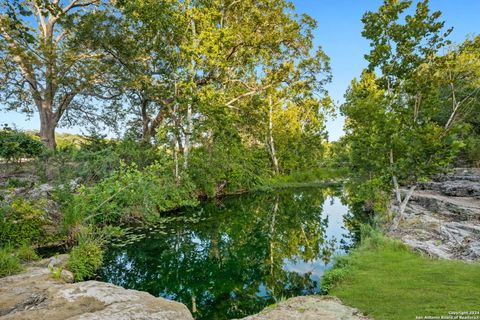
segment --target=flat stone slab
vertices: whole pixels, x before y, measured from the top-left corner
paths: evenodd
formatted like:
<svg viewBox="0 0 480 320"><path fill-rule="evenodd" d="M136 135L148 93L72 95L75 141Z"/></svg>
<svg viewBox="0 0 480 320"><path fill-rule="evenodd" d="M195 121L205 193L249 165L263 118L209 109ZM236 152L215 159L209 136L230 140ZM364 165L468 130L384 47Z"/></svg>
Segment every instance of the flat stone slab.
<svg viewBox="0 0 480 320"><path fill-rule="evenodd" d="M302 296L291 298L272 307L268 307L259 313L242 319L244 320L365 320L370 319L354 308L343 305L339 299L337 298L325 296Z"/></svg>
<svg viewBox="0 0 480 320"><path fill-rule="evenodd" d="M89 281L70 284L53 278L51 271L45 266L31 266L23 273L0 279L0 319L31 320L47 319L52 320L134 320L138 319L175 320L194 320L186 306L177 302L155 297L147 293L134 290L128 290L118 286L98 281Z"/></svg>

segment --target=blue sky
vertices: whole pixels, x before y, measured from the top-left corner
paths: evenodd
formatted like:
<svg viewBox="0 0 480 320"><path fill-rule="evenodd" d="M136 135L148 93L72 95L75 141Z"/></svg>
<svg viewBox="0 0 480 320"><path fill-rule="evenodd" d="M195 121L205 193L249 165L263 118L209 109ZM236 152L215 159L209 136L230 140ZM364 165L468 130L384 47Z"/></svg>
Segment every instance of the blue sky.
<svg viewBox="0 0 480 320"><path fill-rule="evenodd" d="M315 44L321 46L330 57L333 75L333 82L329 85L328 89L335 102L339 103L343 102L343 95L351 80L360 74L366 63L363 58L364 54L368 52L369 48L368 42L361 37L362 25L360 20L364 12L368 10L375 11L381 4L383 0L293 0L298 12L310 14L318 23L318 27L315 33ZM430 8L442 11L442 19L446 21L446 27L455 27L449 39L455 42L461 42L469 35L480 33L480 0L430 0ZM1 112L0 117L0 123L14 124L20 129L38 129L38 118L34 117L28 122L25 116L11 112L7 113ZM342 135L343 119L340 115L333 119L329 119L326 126L329 132L330 140L336 140ZM59 128L58 132L79 132L78 129Z"/></svg>

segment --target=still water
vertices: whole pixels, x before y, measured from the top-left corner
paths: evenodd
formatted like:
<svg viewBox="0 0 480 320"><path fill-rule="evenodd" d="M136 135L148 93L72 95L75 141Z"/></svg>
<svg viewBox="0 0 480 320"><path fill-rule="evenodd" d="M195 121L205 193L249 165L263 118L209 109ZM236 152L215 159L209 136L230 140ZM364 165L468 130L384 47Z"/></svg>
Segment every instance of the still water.
<svg viewBox="0 0 480 320"><path fill-rule="evenodd" d="M339 189L328 188L302 188L266 193L246 194L203 203L198 207L181 212L182 219L171 219L153 230L144 232L134 241L111 247L106 253L104 266L100 271L100 276L103 280L131 289L146 291L154 295L182 302L188 306L196 319L226 319L239 318L258 312L266 306L289 297L321 292L321 278L325 270L331 266L332 255L344 253L352 243L352 236L345 226L348 220L348 207L341 202Z"/></svg>

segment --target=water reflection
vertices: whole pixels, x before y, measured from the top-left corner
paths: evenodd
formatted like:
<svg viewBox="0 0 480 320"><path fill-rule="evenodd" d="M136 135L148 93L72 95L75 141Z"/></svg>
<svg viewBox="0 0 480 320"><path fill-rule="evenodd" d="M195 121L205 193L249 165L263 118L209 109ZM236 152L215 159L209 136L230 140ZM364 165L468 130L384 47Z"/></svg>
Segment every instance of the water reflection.
<svg viewBox="0 0 480 320"><path fill-rule="evenodd" d="M272 193L242 195L205 203L182 214L198 218L191 222L170 223L139 241L123 247L112 247L107 253L104 266L100 274L104 280L128 288L147 291L154 295L179 301L187 305L197 319L224 319L239 318L256 312L280 299L298 295L318 293L320 289L320 280L324 271L328 267L333 254L340 252L351 244L350 235L344 227L344 217L347 213L347 207L341 203L338 190L326 188L288 190Z"/></svg>

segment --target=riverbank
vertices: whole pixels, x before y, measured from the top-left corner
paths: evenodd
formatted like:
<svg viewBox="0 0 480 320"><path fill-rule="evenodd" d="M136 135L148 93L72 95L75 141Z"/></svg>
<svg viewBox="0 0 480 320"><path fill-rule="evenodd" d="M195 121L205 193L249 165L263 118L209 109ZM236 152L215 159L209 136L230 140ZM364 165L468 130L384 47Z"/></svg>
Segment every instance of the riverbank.
<svg viewBox="0 0 480 320"><path fill-rule="evenodd" d="M334 280L334 285L330 290L329 294L340 298L348 307L333 298L316 296L292 298L269 307L258 314L244 318L249 319L301 319L307 315L312 319L356 319L409 320L419 316L439 316L454 312L476 310L480 296L480 265L471 263L433 259L413 251L403 244L371 231L364 239L363 243L348 256L341 258L326 282ZM6 319L37 319L41 316L48 314L51 319L64 319L66 315L87 319L192 319L186 307L178 303L159 298L155 298L146 293L133 290L126 290L120 287L96 281L91 281L69 284L55 278L54 273L46 267L49 260L43 260L28 267L25 272L18 275L0 279L0 314Z"/></svg>
<svg viewBox="0 0 480 320"><path fill-rule="evenodd" d="M399 239L413 249L424 253L430 256L446 259L458 259L472 261L480 259L480 168L458 168L449 174L440 174L433 176L430 181L419 183L407 205L404 213L396 228L388 227L387 234L391 237Z"/></svg>
<svg viewBox="0 0 480 320"><path fill-rule="evenodd" d="M348 256L340 257L332 270L328 271L323 280L323 287L332 295L339 297L344 303L357 308L376 319L389 320L409 320L418 317L426 317L460 315L451 312L478 312L470 315L479 317L478 302L480 298L480 169L457 169L450 174L435 175L431 181L419 183L406 208L404 215L394 229L388 224L383 226L384 234L367 226L363 227L361 244Z"/></svg>
<svg viewBox="0 0 480 320"><path fill-rule="evenodd" d="M0 318L11 320L34 320L41 319L62 320L67 319L100 320L193 320L192 315L185 305L177 302L153 296L145 292L125 289L119 286L97 281L88 281L77 283L67 283L60 278L56 278L52 269L61 267L62 259L43 259L31 265L23 273L0 279ZM299 319L322 320L369 320L357 310L344 305L337 299L329 297L314 296L292 298L267 308L259 313L242 319L247 320L284 320ZM60 263L51 267L54 260Z"/></svg>
<svg viewBox="0 0 480 320"><path fill-rule="evenodd" d="M338 261L336 267L327 273L326 279L330 287L329 294L340 298L345 304L359 309L375 319L390 320L411 320L417 317L436 316L448 316L449 312L468 311L478 311L478 301L480 301L480 264L431 258L414 251L399 241L387 238L376 232L371 232L364 240L361 246L353 251L349 256L343 257Z"/></svg>

